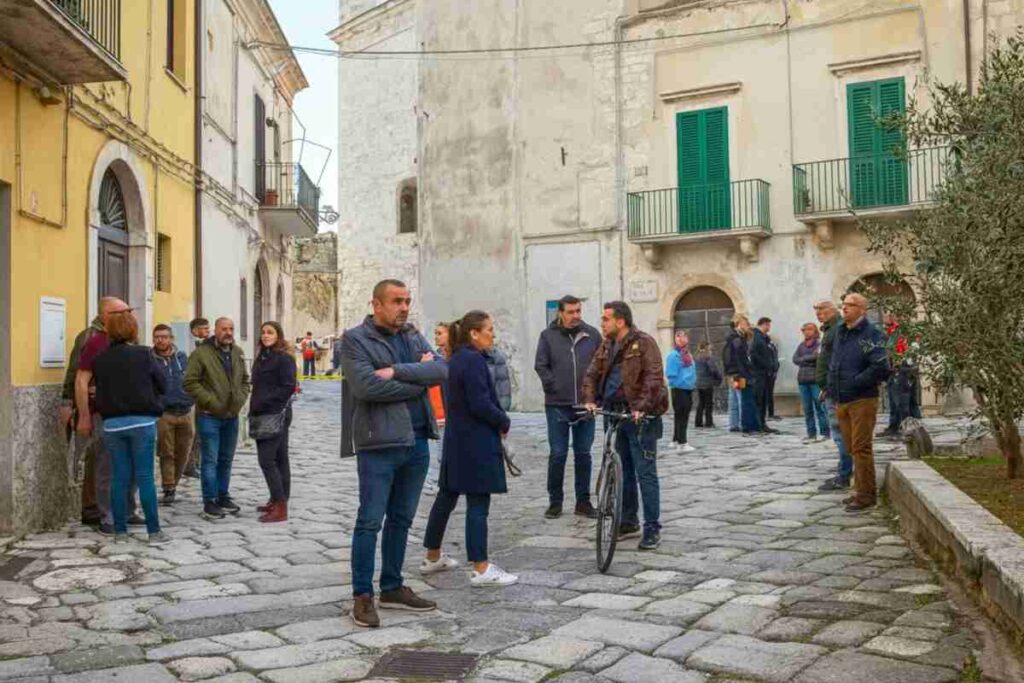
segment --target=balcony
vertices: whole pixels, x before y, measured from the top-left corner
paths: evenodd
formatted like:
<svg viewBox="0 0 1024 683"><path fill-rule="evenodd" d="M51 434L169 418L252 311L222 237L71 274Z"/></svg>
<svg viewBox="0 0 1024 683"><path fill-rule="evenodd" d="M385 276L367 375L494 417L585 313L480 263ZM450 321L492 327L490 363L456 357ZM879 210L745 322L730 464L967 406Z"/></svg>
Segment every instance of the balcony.
<svg viewBox="0 0 1024 683"><path fill-rule="evenodd" d="M260 213L265 225L289 236L304 237L316 235L319 222L319 200L320 190L310 179L300 164L295 163L269 162L257 165L257 183L256 194L260 204Z"/></svg>
<svg viewBox="0 0 1024 683"><path fill-rule="evenodd" d="M648 260L655 266L659 264L661 244L728 239L738 240L742 251L750 261L757 261L757 242L771 234L770 205L770 184L764 180L754 179L725 183L711 184L629 193L627 199L628 234L630 241L641 245Z"/></svg>
<svg viewBox="0 0 1024 683"><path fill-rule="evenodd" d="M63 85L96 82L127 80L127 71L120 62L121 18L121 0L0 0L0 51L43 80L51 80Z"/></svg>
<svg viewBox="0 0 1024 683"><path fill-rule="evenodd" d="M837 221L852 221L858 216L898 215L926 207L933 202L935 191L943 184L950 155L949 147L932 147L903 152L867 155L793 165L793 190L794 212L798 220L813 225L830 240L831 223Z"/></svg>

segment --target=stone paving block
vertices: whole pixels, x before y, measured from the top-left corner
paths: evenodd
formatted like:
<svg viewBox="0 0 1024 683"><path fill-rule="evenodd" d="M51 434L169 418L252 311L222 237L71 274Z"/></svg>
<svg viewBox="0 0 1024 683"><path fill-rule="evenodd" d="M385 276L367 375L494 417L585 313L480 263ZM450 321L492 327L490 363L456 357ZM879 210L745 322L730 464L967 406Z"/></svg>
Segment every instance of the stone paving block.
<svg viewBox="0 0 1024 683"><path fill-rule="evenodd" d="M796 674L820 657L827 653L826 649L818 646L793 643L771 643L740 635L726 635L693 653L687 661L687 667L712 672L748 676L774 683L785 683L792 680Z"/></svg>
<svg viewBox="0 0 1024 683"><path fill-rule="evenodd" d="M587 593L562 603L565 607L578 607L594 609L623 610L633 610L637 609L652 601L648 598L604 593Z"/></svg>
<svg viewBox="0 0 1024 683"><path fill-rule="evenodd" d="M852 647L860 645L870 638L878 634L886 627L882 624L863 621L849 620L851 621L841 621L830 624L813 637L813 642L834 647Z"/></svg>
<svg viewBox="0 0 1024 683"><path fill-rule="evenodd" d="M707 679L706 675L693 671L687 671L674 661L646 656L634 653L628 656L609 668L600 673L601 677L609 679L618 683L662 683L669 681L680 683L704 683Z"/></svg>
<svg viewBox="0 0 1024 683"><path fill-rule="evenodd" d="M577 664L575 668L588 672L595 673L603 670L609 667L630 653L624 648L616 646L610 646L603 649L591 657Z"/></svg>
<svg viewBox="0 0 1024 683"><path fill-rule="evenodd" d="M285 645L285 642L279 638L271 634L256 630L244 632L214 636L210 639L227 647L231 650L243 650L266 649Z"/></svg>
<svg viewBox="0 0 1024 683"><path fill-rule="evenodd" d="M102 648L93 648L65 653L52 656L51 660L53 667L62 672L72 672L99 669L113 668L135 662L139 662L145 659L144 653L138 646L130 645Z"/></svg>
<svg viewBox="0 0 1024 683"><path fill-rule="evenodd" d="M907 638L915 640L930 641L936 642L943 638L944 634L941 630L902 626L894 626L885 630L882 635L903 638Z"/></svg>
<svg viewBox="0 0 1024 683"><path fill-rule="evenodd" d="M231 649L223 644L204 638L199 638L172 643L159 647L151 649L146 652L146 658L152 661L159 661L187 657L226 653Z"/></svg>
<svg viewBox="0 0 1024 683"><path fill-rule="evenodd" d="M188 565L178 567L172 571L176 575L182 579L186 580L191 579L206 579L228 574L243 572L247 569L242 565L235 562L207 562L202 564Z"/></svg>
<svg viewBox="0 0 1024 683"><path fill-rule="evenodd" d="M756 633L759 639L770 641L797 641L802 640L826 623L822 620L793 617L781 617L776 619Z"/></svg>
<svg viewBox="0 0 1024 683"><path fill-rule="evenodd" d="M16 641L0 644L0 658L21 657L32 657L66 651L76 646L75 641L68 638L47 638L45 639L33 639Z"/></svg>
<svg viewBox="0 0 1024 683"><path fill-rule="evenodd" d="M344 658L298 667L279 669L264 672L262 676L273 683L333 683L337 681L351 681L363 679L374 666L371 660L356 658Z"/></svg>
<svg viewBox="0 0 1024 683"><path fill-rule="evenodd" d="M644 612L681 620L685 622L691 621L711 611L713 607L706 604L686 599L682 597L678 597L667 600L652 602L645 607Z"/></svg>
<svg viewBox="0 0 1024 683"><path fill-rule="evenodd" d="M677 572L664 570L649 570L638 574L633 577L636 580L648 582L665 583L670 582L681 575Z"/></svg>
<svg viewBox="0 0 1024 683"><path fill-rule="evenodd" d="M655 657L674 659L682 662L693 652L721 636L720 633L693 629L676 638L669 641L653 652Z"/></svg>
<svg viewBox="0 0 1024 683"><path fill-rule="evenodd" d="M154 663L124 667L55 676L51 679L51 683L172 683L176 683L177 679L162 665Z"/></svg>
<svg viewBox="0 0 1024 683"><path fill-rule="evenodd" d="M191 657L172 661L166 665L184 681L194 681L227 674L235 671L235 664L229 659L221 657Z"/></svg>
<svg viewBox="0 0 1024 683"><path fill-rule="evenodd" d="M340 638L361 629L352 623L350 619L329 618L301 622L287 625L280 628L276 631L277 635L293 643L305 643L328 639Z"/></svg>
<svg viewBox="0 0 1024 683"><path fill-rule="evenodd" d="M363 647L375 649L387 649L399 645L410 645L422 641L430 636L429 632L418 629L396 626L386 628L363 630L347 637L347 640Z"/></svg>
<svg viewBox="0 0 1024 683"><path fill-rule="evenodd" d="M890 656L908 657L916 657L927 654L936 648L936 643L892 636L882 635L874 638L863 645L863 649Z"/></svg>
<svg viewBox="0 0 1024 683"><path fill-rule="evenodd" d="M624 647L629 649L650 652L660 645L681 633L683 629L672 626L667 626L599 617L585 617L556 629L553 633L560 636L591 640Z"/></svg>
<svg viewBox="0 0 1024 683"><path fill-rule="evenodd" d="M727 632L751 635L764 627L779 614L776 610L759 606L728 603L703 617L695 624L696 628L711 631Z"/></svg>
<svg viewBox="0 0 1024 683"><path fill-rule="evenodd" d="M291 645L259 650L232 652L231 657L243 668L252 670L297 667L361 653L362 649L358 646L345 640L335 639L299 645Z"/></svg>
<svg viewBox="0 0 1024 683"><path fill-rule="evenodd" d="M547 636L527 643L516 646L504 651L501 656L505 658L528 661L547 666L554 669L569 669L579 662L593 655L603 649L604 645L599 642L556 636Z"/></svg>
<svg viewBox="0 0 1024 683"><path fill-rule="evenodd" d="M237 672L214 678L208 679L204 683L260 683L256 677L248 673L241 672Z"/></svg>
<svg viewBox="0 0 1024 683"><path fill-rule="evenodd" d="M491 679L503 681L511 681L517 683L538 683L546 678L552 669L537 664L520 661L496 659L486 662L475 671L474 680L486 680Z"/></svg>
<svg viewBox="0 0 1024 683"><path fill-rule="evenodd" d="M560 587L566 590L585 592L618 592L632 585L633 581L629 579L605 575L595 575L581 578L570 582ZM639 575L633 578L641 580ZM668 573L675 575L674 571Z"/></svg>
<svg viewBox="0 0 1024 683"><path fill-rule="evenodd" d="M938 629L945 629L951 627L951 620L947 615L940 612L925 610L909 611L899 617L894 621L894 625Z"/></svg>
<svg viewBox="0 0 1024 683"><path fill-rule="evenodd" d="M959 675L955 670L919 664L861 653L848 650L843 650L832 654L817 661L808 668L796 679L796 683L887 683L952 683L958 680Z"/></svg>
<svg viewBox="0 0 1024 683"><path fill-rule="evenodd" d="M730 600L736 596L735 592L728 590L702 589L696 589L678 596L683 599L710 605L716 605L721 604Z"/></svg>
<svg viewBox="0 0 1024 683"><path fill-rule="evenodd" d="M0 680L25 677L32 675L47 674L53 672L53 668L48 657L42 656L33 657L5 660L7 661L0 661Z"/></svg>

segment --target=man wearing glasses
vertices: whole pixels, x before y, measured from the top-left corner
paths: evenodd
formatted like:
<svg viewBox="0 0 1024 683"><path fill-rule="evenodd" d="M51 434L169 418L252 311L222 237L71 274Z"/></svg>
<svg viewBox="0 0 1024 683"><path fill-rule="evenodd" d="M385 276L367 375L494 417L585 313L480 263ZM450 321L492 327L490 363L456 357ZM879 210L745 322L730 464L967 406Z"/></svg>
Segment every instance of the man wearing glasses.
<svg viewBox="0 0 1024 683"><path fill-rule="evenodd" d="M854 496L845 500L847 512L858 512L876 505L877 492L873 453L873 441L878 407L879 385L886 381L889 371L885 335L866 319L867 301L861 294L851 293L846 296L842 305L842 322L837 331L828 370L828 389L830 398L836 402L836 411L843 439L854 461Z"/></svg>

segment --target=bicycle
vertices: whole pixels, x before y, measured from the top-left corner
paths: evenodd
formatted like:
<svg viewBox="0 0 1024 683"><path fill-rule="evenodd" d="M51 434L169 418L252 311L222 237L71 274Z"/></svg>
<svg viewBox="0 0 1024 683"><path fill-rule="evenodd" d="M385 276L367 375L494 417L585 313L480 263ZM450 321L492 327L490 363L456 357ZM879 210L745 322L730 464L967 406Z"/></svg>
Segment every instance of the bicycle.
<svg viewBox="0 0 1024 683"><path fill-rule="evenodd" d="M617 543L622 514L623 482L623 470L621 458L615 447L616 436L621 425L626 421L634 419L631 414L596 409L579 419L593 419L596 415L609 418L610 424L605 434L605 441L596 489L597 505L597 517L595 547L598 572L605 574L611 564ZM587 410L580 406L574 406L578 410Z"/></svg>

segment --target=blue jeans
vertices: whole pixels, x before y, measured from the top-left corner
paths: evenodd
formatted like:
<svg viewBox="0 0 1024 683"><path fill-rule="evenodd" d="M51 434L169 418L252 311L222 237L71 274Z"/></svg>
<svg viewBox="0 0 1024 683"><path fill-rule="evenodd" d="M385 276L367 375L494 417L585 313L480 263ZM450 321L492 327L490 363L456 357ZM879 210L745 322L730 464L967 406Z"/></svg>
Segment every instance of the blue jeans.
<svg viewBox="0 0 1024 683"><path fill-rule="evenodd" d="M219 497L229 496L229 490L232 464L237 443L239 424L239 417L219 418L205 414L200 414L197 419L197 426L200 436L201 454L201 483L202 495L205 502L215 502Z"/></svg>
<svg viewBox="0 0 1024 683"><path fill-rule="evenodd" d="M465 540L468 562L483 562L488 560L488 519L491 494L466 494L467 511L465 521ZM438 493L430 512L424 538L424 547L429 550L441 549L443 539L450 516L456 505L460 494L442 488Z"/></svg>
<svg viewBox="0 0 1024 683"><path fill-rule="evenodd" d="M550 505L561 506L564 499L563 485L571 432L574 457L575 498L577 504L590 502L590 487L592 463L591 451L595 436L596 422L590 418L570 425L578 418L577 411L567 406L546 406L547 430L550 453L548 466L547 483Z"/></svg>
<svg viewBox="0 0 1024 683"><path fill-rule="evenodd" d="M111 488L111 504L115 533L127 533L128 501L133 477L138 488L140 500L145 516L147 531L151 534L160 531L159 517L154 477L156 433L156 426L155 424L114 432L103 432L104 443L112 461L113 477Z"/></svg>
<svg viewBox="0 0 1024 683"><path fill-rule="evenodd" d="M645 533L660 531L660 487L657 470L657 442L662 436L663 423L660 417L652 421L638 425L632 421L624 422L620 427L616 437L616 449L622 461L623 469L623 499L622 524L638 524L638 501L637 488L642 499Z"/></svg>
<svg viewBox="0 0 1024 683"><path fill-rule="evenodd" d="M825 437L830 437L830 429L827 412L822 402L819 398L820 390L817 384L799 384L799 389L805 420L807 434L808 438L815 438L819 433ZM817 429L816 427L815 418L817 418Z"/></svg>
<svg viewBox="0 0 1024 683"><path fill-rule="evenodd" d="M839 424L836 409L836 404L830 399L825 398L825 403L831 431L831 436L837 447L839 455L839 461L837 473L838 478L848 483L853 476L853 460L845 444Z"/></svg>
<svg viewBox="0 0 1024 683"><path fill-rule="evenodd" d="M315 359L303 359L303 376L315 376L316 372L315 365Z"/></svg>
<svg viewBox="0 0 1024 683"><path fill-rule="evenodd" d="M728 390L728 425L730 430L739 430L741 421L741 398L740 391L730 386Z"/></svg>
<svg viewBox="0 0 1024 683"><path fill-rule="evenodd" d="M380 589L383 593L403 587L402 568L404 562L408 532L415 515L429 464L429 450L426 438L417 437L413 447L403 447L361 452L357 453L357 466L360 502L352 540L351 559L353 595L373 594L373 579L377 539L382 527Z"/></svg>
<svg viewBox="0 0 1024 683"><path fill-rule="evenodd" d="M740 397L740 422L741 428L744 433L757 432L763 427L758 418L757 409L754 396L754 390L748 380L747 386L739 391Z"/></svg>

